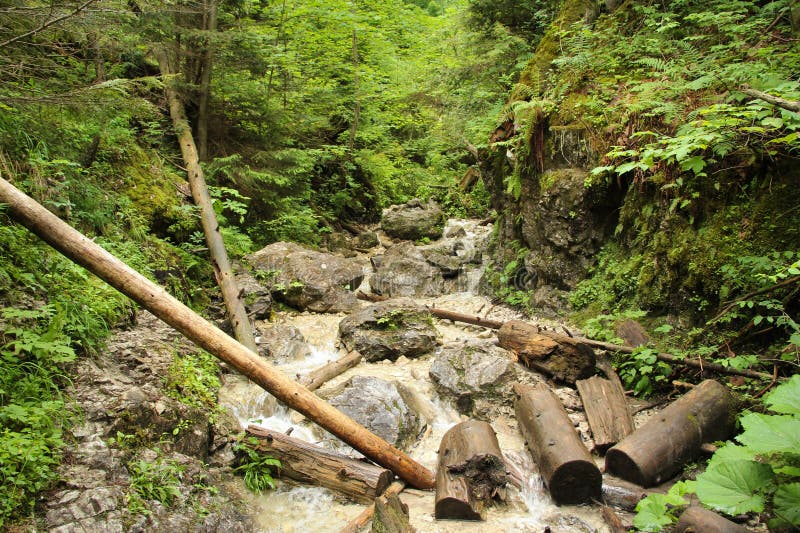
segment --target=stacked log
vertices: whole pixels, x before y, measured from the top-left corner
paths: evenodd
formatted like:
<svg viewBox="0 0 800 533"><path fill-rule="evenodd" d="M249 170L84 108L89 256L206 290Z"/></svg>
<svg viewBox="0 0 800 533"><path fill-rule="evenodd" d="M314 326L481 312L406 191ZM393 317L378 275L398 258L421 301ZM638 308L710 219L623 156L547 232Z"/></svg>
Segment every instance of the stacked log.
<svg viewBox="0 0 800 533"><path fill-rule="evenodd" d="M595 450L602 453L633 432L634 428L633 420L628 409L624 391L615 381L592 375L590 379L576 381L576 385L580 395L595 444Z"/></svg>
<svg viewBox="0 0 800 533"><path fill-rule="evenodd" d="M624 479L645 487L656 485L668 479L678 472L683 464L699 454L703 443L727 439L734 429L736 404L727 387L713 380L705 380L685 395L657 414L643 426L614 446L606 454L606 471Z"/></svg>
<svg viewBox="0 0 800 533"><path fill-rule="evenodd" d="M514 390L517 396L515 404L516 416L527 445L539 467L543 480L557 504L574 504L599 500L601 496L602 476L588 451L581 441L562 404L549 388L541 384L535 386L516 384Z"/></svg>
<svg viewBox="0 0 800 533"><path fill-rule="evenodd" d="M675 529L675 533L747 533L748 529L741 526L711 511L695 505L691 505L681 515Z"/></svg>
<svg viewBox="0 0 800 533"><path fill-rule="evenodd" d="M490 424L481 421L469 420L452 427L442 438L438 454L439 460L436 481L435 518L443 519L481 520L484 507L495 498L504 499L507 477L505 465L496 435Z"/></svg>

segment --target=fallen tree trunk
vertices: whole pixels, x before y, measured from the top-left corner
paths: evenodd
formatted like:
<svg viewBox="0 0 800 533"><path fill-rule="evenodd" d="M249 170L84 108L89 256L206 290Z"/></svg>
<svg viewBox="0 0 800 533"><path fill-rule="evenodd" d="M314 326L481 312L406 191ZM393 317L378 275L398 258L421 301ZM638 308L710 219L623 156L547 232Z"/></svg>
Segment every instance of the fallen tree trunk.
<svg viewBox="0 0 800 533"><path fill-rule="evenodd" d="M618 478L607 475L603 475L602 488L602 500L604 504L622 509L630 512L634 511L639 502L650 494L656 492Z"/></svg>
<svg viewBox="0 0 800 533"><path fill-rule="evenodd" d="M675 533L748 533L748 529L729 520L712 511L708 510L697 505L691 505L682 513L675 527Z"/></svg>
<svg viewBox="0 0 800 533"><path fill-rule="evenodd" d="M516 394L515 409L516 417L527 446L531 452L540 470L541 475L553 499L559 504L575 504L599 500L601 496L602 476L586 448L581 441L562 404L547 386L540 384L536 386L514 384L514 390Z"/></svg>
<svg viewBox="0 0 800 533"><path fill-rule="evenodd" d="M595 449L602 453L634 431L634 424L628 408L624 392L614 381L595 376L585 380L577 380L576 383L592 433Z"/></svg>
<svg viewBox="0 0 800 533"><path fill-rule="evenodd" d="M605 461L606 471L624 479L645 487L656 485L668 479L680 470L683 463L697 456L703 443L727 439L733 431L736 417L736 404L727 387L713 380L706 380L654 416L642 427L608 450Z"/></svg>
<svg viewBox="0 0 800 533"><path fill-rule="evenodd" d="M388 487L393 477L389 470L364 462L355 460L342 455L275 431L250 425L246 431L247 435L256 437L259 443L254 446L257 451L265 453L281 461L281 475L305 484L321 486L344 495L355 501L362 503L372 502Z"/></svg>
<svg viewBox="0 0 800 533"><path fill-rule="evenodd" d="M379 496L375 501L374 506L374 514L371 533L413 533L414 531L409 522L409 513L408 506L403 503L397 494L387 496Z"/></svg>
<svg viewBox="0 0 800 533"><path fill-rule="evenodd" d="M373 504L369 506L358 516L347 524L339 533L357 533L363 527L373 518L375 511L375 505L373 501ZM385 490L382 496L387 498L400 493L405 488L405 484L401 481L395 481Z"/></svg>
<svg viewBox="0 0 800 533"><path fill-rule="evenodd" d="M193 137L191 128L185 116L184 106L175 90L167 79L164 85L172 119L186 168L189 183L193 198L200 211L201 223L206 239L216 280L220 288L230 322L237 340L252 351L258 352L253 329L244 305L243 296L237 286L220 231L220 226L214 211ZM166 51L158 48L156 54L162 76L167 77L173 74Z"/></svg>
<svg viewBox="0 0 800 533"><path fill-rule="evenodd" d="M541 332L538 327L521 321L509 321L502 325L497 334L499 346L514 352L525 366L544 373L564 382L573 383L577 380L589 377L594 373L596 361L594 352L589 346L573 338L551 332Z"/></svg>
<svg viewBox="0 0 800 533"><path fill-rule="evenodd" d="M345 356L337 360L331 362L317 369L302 377L298 380L301 385L312 391L319 389L325 383L345 372L345 371L358 365L362 359L362 355L355 350L350 352Z"/></svg>
<svg viewBox="0 0 800 533"><path fill-rule="evenodd" d="M76 230L72 228L0 176L0 203L7 203L10 215L64 255L96 275L174 328L200 347L227 363L291 408L301 413L350 445L375 462L391 470L414 487L425 489L434 487L434 477L431 472L398 449L362 426L283 374L276 368L198 315L163 289L134 270Z"/></svg>
<svg viewBox="0 0 800 533"><path fill-rule="evenodd" d="M503 322L488 319L473 315L468 315L452 311L436 308L426 306L427 310L434 316L441 319L461 322L493 329L499 329L503 326Z"/></svg>
<svg viewBox="0 0 800 533"><path fill-rule="evenodd" d="M505 463L494 431L490 424L480 421L468 420L453 427L443 436L438 453L438 465L436 481L435 516L438 519L481 520L484 507L496 497L502 500L505 496L504 489L507 479Z"/></svg>

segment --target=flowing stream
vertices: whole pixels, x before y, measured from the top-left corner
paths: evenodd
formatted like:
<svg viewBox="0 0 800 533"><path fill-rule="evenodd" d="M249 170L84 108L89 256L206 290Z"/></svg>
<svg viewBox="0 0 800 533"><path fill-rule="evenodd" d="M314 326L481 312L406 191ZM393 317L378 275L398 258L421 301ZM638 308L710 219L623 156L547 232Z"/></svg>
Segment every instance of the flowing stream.
<svg viewBox="0 0 800 533"><path fill-rule="evenodd" d="M549 497L514 420L502 416L491 421L509 467L518 479L519 489L510 484L506 503L488 507L483 522L434 520L434 492L406 488L399 497L409 506L411 525L419 532L485 532L489 531L552 532L608 531L599 512L595 506L555 506ZM327 489L278 481L277 489L252 498L250 505L256 522L263 532L337 532L365 509L365 505L346 502ZM465 419L450 405L439 397L427 373L435 355L429 354L417 359L401 358L394 362L362 363L324 385L319 392L334 388L355 375L375 376L388 381L400 382L413 390L421 400L425 412L419 414L426 420L427 426L409 452L410 456L435 473L439 441L449 428ZM301 415L277 404L266 392L241 377L227 381L220 394L222 403L233 410L244 427L253 423L278 431L292 430L293 437L332 448L344 445L315 426L306 423ZM309 353L293 360L277 362L281 369L290 376L306 373L342 356L335 346L339 321L346 315L281 311L272 323L256 324L263 329L277 323L292 325L301 331L310 347ZM481 267L476 266L459 276L454 293L434 298L417 298L418 302L465 313L486 315L487 310L491 310L489 318L500 320L523 318L510 309L492 305L488 298L474 293L481 276ZM472 253L492 229L471 221L449 221L445 236L460 225L466 231L459 231L459 253ZM492 337L492 333L482 328L436 321L444 344L469 338Z"/></svg>

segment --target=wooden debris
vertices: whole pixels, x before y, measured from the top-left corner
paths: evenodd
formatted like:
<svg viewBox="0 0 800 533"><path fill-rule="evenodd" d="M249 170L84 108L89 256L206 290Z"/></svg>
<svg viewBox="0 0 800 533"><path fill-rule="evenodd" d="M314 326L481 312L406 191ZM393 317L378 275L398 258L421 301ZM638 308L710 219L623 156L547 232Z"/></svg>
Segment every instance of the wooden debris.
<svg viewBox="0 0 800 533"><path fill-rule="evenodd" d="M519 321L508 321L497 332L499 346L514 352L525 366L553 377L558 380L573 384L578 379L589 378L594 372L596 360L594 352L589 346L573 338L551 332L540 331L537 326Z"/></svg>
<svg viewBox="0 0 800 533"><path fill-rule="evenodd" d="M622 522L622 521L612 507L607 506L603 506L601 511L603 516L604 520L608 526L611 533L626 533L628 529Z"/></svg>
<svg viewBox="0 0 800 533"><path fill-rule="evenodd" d="M468 420L453 427L443 436L438 453L439 458L436 482L435 517L441 519L481 520L484 507L494 498L504 499L507 477L505 463L494 431L490 424L480 421Z"/></svg>
<svg viewBox="0 0 800 533"><path fill-rule="evenodd" d="M682 513L674 530L677 533L747 533L748 529L733 522L711 511L696 505L691 505Z"/></svg>
<svg viewBox="0 0 800 533"><path fill-rule="evenodd" d="M628 511L634 511L639 502L644 498L655 491L643 488L637 485L609 475L604 475L602 485L602 500L607 505L619 508Z"/></svg>
<svg viewBox="0 0 800 533"><path fill-rule="evenodd" d="M376 499L374 505L374 515L372 525L372 533L411 533L414 531L410 524L408 506L401 502L397 494L388 496L381 496Z"/></svg>
<svg viewBox="0 0 800 533"><path fill-rule="evenodd" d="M602 453L634 431L633 420L629 412L624 392L614 381L595 376L588 379L575 381L580 395L592 434L596 450Z"/></svg>
<svg viewBox="0 0 800 533"><path fill-rule="evenodd" d="M325 487L344 495L358 502L371 502L389 486L393 476L389 470L364 462L355 460L334 452L288 436L283 433L250 425L247 429L247 434L258 438L257 450L268 454L282 462L281 474L302 483Z"/></svg>
<svg viewBox="0 0 800 533"><path fill-rule="evenodd" d="M358 516L347 524L339 533L356 533L370 521L374 515L375 511L375 505L373 501L373 504L369 506ZM404 490L406 484L401 481L394 481L384 492L382 496L387 498L393 495L397 495Z"/></svg>
<svg viewBox="0 0 800 533"><path fill-rule="evenodd" d="M384 295L380 295L371 293L366 293L360 290L356 294L357 299L365 301L373 302L379 302L384 301L389 299L389 297Z"/></svg>
<svg viewBox="0 0 800 533"><path fill-rule="evenodd" d="M322 385L345 372L345 371L358 365L362 359L362 355L354 349L345 356L312 371L298 380L301 385L312 391L319 389Z"/></svg>
<svg viewBox="0 0 800 533"><path fill-rule="evenodd" d="M645 487L656 485L666 480L679 471L683 464L700 453L702 443L728 439L734 428L736 405L727 387L713 380L706 380L655 415L644 425L608 451L606 455L606 471L627 480Z"/></svg>
<svg viewBox="0 0 800 533"><path fill-rule="evenodd" d="M601 495L602 476L588 451L581 441L562 404L549 388L542 384L535 386L515 384L514 389L517 396L515 404L516 417L527 445L539 467L541 475L553 498L559 504L576 504L600 499Z"/></svg>
<svg viewBox="0 0 800 533"><path fill-rule="evenodd" d="M461 322L493 329L499 329L503 326L503 322L488 319L475 315L469 315L452 311L437 308L427 307L427 310L434 316L441 319Z"/></svg>
<svg viewBox="0 0 800 533"><path fill-rule="evenodd" d="M414 487L424 489L433 487L436 480L430 471L403 452L376 435L283 374L278 369L198 315L163 289L131 268L88 238L65 223L0 176L0 202L8 204L8 214L71 260L87 269L136 302L205 350L227 363L291 408L301 413L350 445L375 462L391 470Z"/></svg>

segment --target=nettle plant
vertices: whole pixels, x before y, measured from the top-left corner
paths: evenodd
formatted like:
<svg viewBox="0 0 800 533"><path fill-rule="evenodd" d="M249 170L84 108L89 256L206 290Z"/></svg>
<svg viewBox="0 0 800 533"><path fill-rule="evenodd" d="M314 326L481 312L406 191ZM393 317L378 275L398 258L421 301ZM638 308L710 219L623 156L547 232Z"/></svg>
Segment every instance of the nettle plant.
<svg viewBox="0 0 800 533"><path fill-rule="evenodd" d="M739 419L743 432L732 442L728 442L717 451L710 460L705 471L694 481L679 482L666 494L653 494L638 503L634 526L645 531L658 531L674 522L677 516L688 503L683 495L695 493L703 505L729 515L768 512L770 529L800 527L800 375L795 375L787 382L779 386L763 400L768 413L747 412Z"/></svg>

